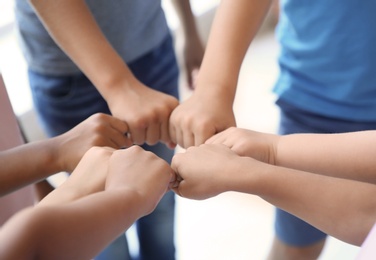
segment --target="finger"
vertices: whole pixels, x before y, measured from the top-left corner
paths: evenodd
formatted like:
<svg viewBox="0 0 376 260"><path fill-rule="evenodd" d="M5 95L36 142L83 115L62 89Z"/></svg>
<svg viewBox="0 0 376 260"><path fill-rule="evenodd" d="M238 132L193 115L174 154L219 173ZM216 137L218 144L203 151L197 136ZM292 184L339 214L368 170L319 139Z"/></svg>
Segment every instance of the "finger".
<svg viewBox="0 0 376 260"><path fill-rule="evenodd" d="M181 176L176 174L176 176L173 181L170 182L169 187L170 189L174 191L180 195L179 188L180 183L184 180L180 177Z"/></svg>
<svg viewBox="0 0 376 260"><path fill-rule="evenodd" d="M206 140L205 143L206 144L223 143L225 139L223 133L223 132L219 133L213 135Z"/></svg>
<svg viewBox="0 0 376 260"><path fill-rule="evenodd" d="M178 173L176 176L176 182L180 183L183 179Z"/></svg>
<svg viewBox="0 0 376 260"><path fill-rule="evenodd" d="M162 142L170 149L175 149L177 145L175 141L173 140L176 140L175 135L175 130L174 126L165 122L161 124L161 142Z"/></svg>
<svg viewBox="0 0 376 260"><path fill-rule="evenodd" d="M195 141L194 145L197 146L201 145L201 144L205 143L205 142L211 135L203 133L200 134L196 135L195 134L195 138L194 142Z"/></svg>
<svg viewBox="0 0 376 260"><path fill-rule="evenodd" d="M181 187L177 186L171 189L175 194L176 194L181 197L182 197L180 193L180 188Z"/></svg>
<svg viewBox="0 0 376 260"><path fill-rule="evenodd" d="M182 180L178 182L178 186L173 189L174 192L181 197L184 198L183 192L184 190L184 185L185 181L183 180Z"/></svg>
<svg viewBox="0 0 376 260"><path fill-rule="evenodd" d="M167 121L160 123L160 140L165 143L176 143L175 136L175 130L174 126Z"/></svg>
<svg viewBox="0 0 376 260"><path fill-rule="evenodd" d="M112 128L109 131L109 136L112 142L116 144L116 149L120 148L132 146L132 140L128 137L128 133L120 132L119 130Z"/></svg>
<svg viewBox="0 0 376 260"><path fill-rule="evenodd" d="M160 128L159 124L155 123L150 125L149 126L146 131L146 135L145 140L148 145L152 145L156 144L159 141L160 137Z"/></svg>
<svg viewBox="0 0 376 260"><path fill-rule="evenodd" d="M182 153L176 153L172 158L170 165L171 165L171 169L174 171L176 176L180 175L179 174L179 169L178 165L179 165L180 158L182 155Z"/></svg>
<svg viewBox="0 0 376 260"><path fill-rule="evenodd" d="M181 170L181 166L185 164L183 163L182 165L182 159L184 162L184 154L186 153L178 153L174 155L171 162L171 169L174 171L175 175L175 181L171 184L172 188L172 190L180 196L181 196L181 192L180 186L182 181L184 181L184 179L182 173L180 172Z"/></svg>
<svg viewBox="0 0 376 260"><path fill-rule="evenodd" d="M146 128L132 128L132 126L130 126L130 130L128 131L129 135L128 136L132 141L133 143L137 145L141 145L144 144L145 140L147 126Z"/></svg>
<svg viewBox="0 0 376 260"><path fill-rule="evenodd" d="M111 138L118 146L118 148L127 147L131 146L133 143L130 137L128 124L125 122L116 118L111 116L110 122L109 122L114 132L110 134Z"/></svg>
<svg viewBox="0 0 376 260"><path fill-rule="evenodd" d="M169 191L170 190L174 188L178 187L179 184L177 180L177 176L175 172L171 169L170 177L170 181L168 187Z"/></svg>
<svg viewBox="0 0 376 260"><path fill-rule="evenodd" d="M184 143L183 134L181 130L179 129L177 129L176 132L176 143L182 147L184 148Z"/></svg>
<svg viewBox="0 0 376 260"><path fill-rule="evenodd" d="M168 147L168 148L173 150L174 149L176 148L177 144L172 142L168 142L164 144Z"/></svg>
<svg viewBox="0 0 376 260"><path fill-rule="evenodd" d="M195 138L192 132L190 131L185 131L183 134L184 149L185 148L187 148L194 145L194 142Z"/></svg>
<svg viewBox="0 0 376 260"><path fill-rule="evenodd" d="M125 122L112 116L110 116L109 122L111 127L115 129L124 134L125 133L127 133L129 129L128 124Z"/></svg>

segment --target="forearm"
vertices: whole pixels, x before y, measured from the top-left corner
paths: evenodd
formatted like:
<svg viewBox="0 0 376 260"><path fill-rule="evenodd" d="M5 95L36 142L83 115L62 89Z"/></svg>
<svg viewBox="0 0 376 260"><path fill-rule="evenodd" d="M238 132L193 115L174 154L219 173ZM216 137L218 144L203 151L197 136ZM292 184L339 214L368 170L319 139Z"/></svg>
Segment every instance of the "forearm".
<svg viewBox="0 0 376 260"><path fill-rule="evenodd" d="M80 68L85 73L104 96L106 98L108 90L126 79L133 80L135 79L126 65L104 36L91 13L83 0L65 0L53 1L31 0L31 3L48 31L55 41Z"/></svg>
<svg viewBox="0 0 376 260"><path fill-rule="evenodd" d="M376 162L374 158L376 151L376 131L364 131L362 132L357 132L341 134L300 134L281 136L277 145L275 161L276 165L332 176L369 182L376 184Z"/></svg>
<svg viewBox="0 0 376 260"><path fill-rule="evenodd" d="M225 97L229 102L233 102L238 77L241 65L246 52L252 40L256 34L270 5L270 1L242 0L235 1L229 0L222 1L216 12L203 61L198 78L198 83L195 93L210 96L220 96Z"/></svg>
<svg viewBox="0 0 376 260"><path fill-rule="evenodd" d="M270 203L304 220L328 234L352 244L360 245L373 225L376 214L376 186L366 183L320 175L310 173L261 163L254 164L253 162L247 165L245 163L242 168L246 169L243 173L242 177L238 180L237 191L258 195Z"/></svg>
<svg viewBox="0 0 376 260"><path fill-rule="evenodd" d="M108 244L132 225L138 218L142 216L142 205L138 205L138 201L133 192L123 190L121 191L109 191L97 193L68 204L52 206L39 206L29 211L22 212L8 223L1 231L0 236L2 238L2 247L9 257L6 259L25 259L31 255L36 257L28 259L91 259L103 249Z"/></svg>
<svg viewBox="0 0 376 260"><path fill-rule="evenodd" d="M36 182L62 170L56 158L55 145L55 139L49 139L30 143L0 152L0 163L1 167L0 174L0 196L7 194L29 184Z"/></svg>
<svg viewBox="0 0 376 260"><path fill-rule="evenodd" d="M44 241L41 245L40 252L46 252L41 259L53 259L64 254L64 259L88 259L92 258L102 250L112 241L122 233L126 231L137 219L143 215L143 207L133 191L123 190L107 191L96 193L60 208L60 210L53 212L52 218L56 220L44 228L51 234L58 234L54 241L54 245L51 245L51 241ZM79 244L73 240L69 240L69 237L75 237L79 241L85 241ZM49 251L50 248L59 248L59 250ZM44 237L51 237L50 234Z"/></svg>

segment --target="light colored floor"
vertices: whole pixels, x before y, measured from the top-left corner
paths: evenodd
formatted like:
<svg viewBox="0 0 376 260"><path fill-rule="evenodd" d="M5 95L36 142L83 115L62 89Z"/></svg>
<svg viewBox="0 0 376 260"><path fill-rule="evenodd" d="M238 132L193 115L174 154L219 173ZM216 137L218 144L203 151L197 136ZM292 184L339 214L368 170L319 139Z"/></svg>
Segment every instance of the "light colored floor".
<svg viewBox="0 0 376 260"><path fill-rule="evenodd" d="M204 201L195 201L177 198L176 219L176 236L177 256L178 260L228 260L265 259L273 236L273 207L258 197L230 192ZM276 129L278 118L278 112L273 103L275 98L270 92L278 72L276 57L278 53L278 48L271 30L266 30L257 37L251 46L243 65L239 80L239 84L234 108L237 120L238 126L273 133ZM34 140L43 137L38 126L33 113L29 111L31 104L30 92L27 87L25 72L26 68L11 31L10 36L0 40L0 70L3 74L16 112L21 118L29 136ZM346 260L354 259L358 251L358 248L339 241L330 237L320 260L337 259ZM200 25L204 38L211 21L203 19ZM185 98L190 94L186 90L181 89Z"/></svg>

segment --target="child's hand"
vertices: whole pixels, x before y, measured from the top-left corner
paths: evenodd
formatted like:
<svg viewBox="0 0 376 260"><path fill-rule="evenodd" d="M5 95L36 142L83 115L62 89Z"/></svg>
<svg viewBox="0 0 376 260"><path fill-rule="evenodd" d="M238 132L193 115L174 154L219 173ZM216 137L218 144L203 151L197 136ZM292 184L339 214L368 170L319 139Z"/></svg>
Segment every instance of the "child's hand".
<svg viewBox="0 0 376 260"><path fill-rule="evenodd" d="M191 147L187 149L185 153L176 154L173 158L171 167L176 172L177 178L177 182L173 190L179 195L186 198L202 200L215 196L223 192L232 190L232 186L238 180L232 176L236 173L239 166L238 162L241 158L227 147L221 144L205 144L198 147Z"/></svg>
<svg viewBox="0 0 376 260"><path fill-rule="evenodd" d="M274 164L276 156L275 151L279 136L271 134L263 133L245 129L232 127L212 137L206 141L206 144L224 144L239 155L244 156L251 157L260 161L271 164Z"/></svg>
<svg viewBox="0 0 376 260"><path fill-rule="evenodd" d="M125 134L128 130L128 127L126 123L116 118L109 115L98 113L90 117L69 131L53 139L56 147L54 157L60 164L61 171L72 172L85 153L93 146L110 147L117 149L130 146L132 144Z"/></svg>
<svg viewBox="0 0 376 260"><path fill-rule="evenodd" d="M152 153L144 150L138 146L134 146L123 150L118 150L113 153L109 161L108 175L106 181L106 190L123 189L134 191L134 195L138 197L139 201L139 207L143 207L145 216L154 210L157 204L165 193L169 188L170 183L174 182L175 178L175 174L168 164L168 163Z"/></svg>
<svg viewBox="0 0 376 260"><path fill-rule="evenodd" d="M144 85L137 81L133 81L131 86L121 85L118 87L111 88L113 93L106 98L113 115L127 122L129 127L128 131L133 144L141 145L145 143L153 145L160 141L168 145L171 144L171 139L169 135L169 119L172 112L179 103L175 97L152 89Z"/></svg>
<svg viewBox="0 0 376 260"><path fill-rule="evenodd" d="M232 108L232 102L221 100L215 97L211 100L206 96L204 96L194 93L189 99L180 105L172 112L170 120L170 135L173 142L184 148L187 148L191 146L197 146L204 143L209 138L215 134L228 128L236 125L235 119Z"/></svg>

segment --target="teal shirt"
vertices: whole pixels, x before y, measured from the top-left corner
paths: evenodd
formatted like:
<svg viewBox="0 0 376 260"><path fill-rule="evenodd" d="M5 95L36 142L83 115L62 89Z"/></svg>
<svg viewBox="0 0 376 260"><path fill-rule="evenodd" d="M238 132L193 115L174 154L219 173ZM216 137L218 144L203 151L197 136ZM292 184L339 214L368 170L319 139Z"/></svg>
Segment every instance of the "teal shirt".
<svg viewBox="0 0 376 260"><path fill-rule="evenodd" d="M348 120L363 121L376 121L376 0L281 0L281 13L280 22L277 28L277 36L281 46L281 52L279 60L280 70L280 75L276 84L274 91L282 100L303 110L321 115Z"/></svg>
<svg viewBox="0 0 376 260"><path fill-rule="evenodd" d="M167 37L169 30L161 4L161 0L87 0L86 2L102 31L110 43L123 59L127 63L135 60L157 47ZM16 0L16 16L17 28L20 45L26 60L29 68L36 72L48 75L68 75L81 72L64 52L60 49L49 35L29 4L27 0Z"/></svg>

